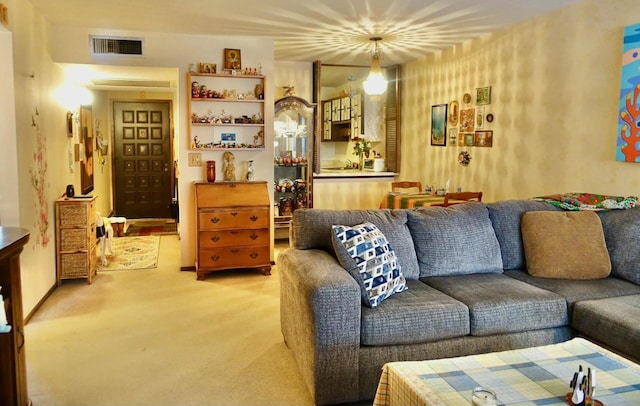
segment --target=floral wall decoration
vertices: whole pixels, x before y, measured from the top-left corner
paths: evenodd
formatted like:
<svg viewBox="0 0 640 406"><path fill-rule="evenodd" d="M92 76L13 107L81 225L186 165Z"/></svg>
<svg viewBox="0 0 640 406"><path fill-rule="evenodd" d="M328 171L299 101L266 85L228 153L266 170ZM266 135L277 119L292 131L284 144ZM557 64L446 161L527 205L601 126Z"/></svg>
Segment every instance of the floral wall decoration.
<svg viewBox="0 0 640 406"><path fill-rule="evenodd" d="M466 151L463 151L459 153L458 158L458 163L459 163L463 166L468 166L472 158L471 158L470 154Z"/></svg>
<svg viewBox="0 0 640 406"><path fill-rule="evenodd" d="M618 115L618 130L616 144L616 160L627 162L640 162L640 72L640 24L625 27L624 33L622 63L621 88L620 94Z"/></svg>
<svg viewBox="0 0 640 406"><path fill-rule="evenodd" d="M46 158L46 136L41 132L39 124L39 113L36 107L35 112L32 116L32 127L35 132L35 151L33 154L33 165L30 170L31 184L36 191L37 197L35 208L37 215L35 216L34 225L37 231L36 235L34 249L38 244L45 248L50 241L48 220L49 216L48 199L47 193L48 189L47 176L48 164Z"/></svg>

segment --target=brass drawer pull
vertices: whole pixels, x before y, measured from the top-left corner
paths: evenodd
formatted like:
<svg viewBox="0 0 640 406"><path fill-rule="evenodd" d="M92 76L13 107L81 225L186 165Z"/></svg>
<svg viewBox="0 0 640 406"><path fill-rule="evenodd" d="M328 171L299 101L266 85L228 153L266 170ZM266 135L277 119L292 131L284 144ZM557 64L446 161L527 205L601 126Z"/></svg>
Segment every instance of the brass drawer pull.
<svg viewBox="0 0 640 406"><path fill-rule="evenodd" d="M250 237L252 240L256 240L258 237L258 235L254 233L250 235Z"/></svg>
<svg viewBox="0 0 640 406"><path fill-rule="evenodd" d="M212 261L216 261L220 259L221 258L217 255L212 255L211 258Z"/></svg>
<svg viewBox="0 0 640 406"><path fill-rule="evenodd" d="M218 242L220 239L220 237L218 236L215 236L211 237L211 240L214 242Z"/></svg>
<svg viewBox="0 0 640 406"><path fill-rule="evenodd" d="M214 224L219 222L221 220L217 217L214 217L209 220L213 223L214 223Z"/></svg>
<svg viewBox="0 0 640 406"><path fill-rule="evenodd" d="M233 216L237 216L238 212L231 212L230 214Z"/></svg>
<svg viewBox="0 0 640 406"><path fill-rule="evenodd" d="M237 249L231 249L230 252L234 254L236 254L240 251Z"/></svg>
<svg viewBox="0 0 640 406"><path fill-rule="evenodd" d="M258 220L258 216L252 215L254 216L252 216L249 218L250 220L255 222L256 221Z"/></svg>
<svg viewBox="0 0 640 406"><path fill-rule="evenodd" d="M233 235L239 234L238 233L238 231L234 230L229 232Z"/></svg>
<svg viewBox="0 0 640 406"><path fill-rule="evenodd" d="M253 251L250 255L251 258L254 259L258 257L258 253L254 252Z"/></svg>

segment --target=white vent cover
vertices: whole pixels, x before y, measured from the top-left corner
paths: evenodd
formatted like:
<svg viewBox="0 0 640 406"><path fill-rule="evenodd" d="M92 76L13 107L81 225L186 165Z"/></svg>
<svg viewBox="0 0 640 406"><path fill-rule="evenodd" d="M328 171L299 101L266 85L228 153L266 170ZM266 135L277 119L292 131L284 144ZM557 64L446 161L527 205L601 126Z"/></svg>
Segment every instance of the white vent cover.
<svg viewBox="0 0 640 406"><path fill-rule="evenodd" d="M139 38L110 37L100 36L90 36L90 50L92 55L116 55L139 56L143 55L143 39Z"/></svg>

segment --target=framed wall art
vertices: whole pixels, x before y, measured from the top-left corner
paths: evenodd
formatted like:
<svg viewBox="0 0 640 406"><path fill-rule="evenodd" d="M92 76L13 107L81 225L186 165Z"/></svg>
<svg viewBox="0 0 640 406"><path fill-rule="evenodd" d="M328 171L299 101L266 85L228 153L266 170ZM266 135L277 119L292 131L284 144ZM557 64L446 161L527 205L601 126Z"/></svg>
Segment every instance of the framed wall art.
<svg viewBox="0 0 640 406"><path fill-rule="evenodd" d="M474 131L475 117L475 109L471 108L467 109L460 110L460 126L459 131L462 133L468 133Z"/></svg>
<svg viewBox="0 0 640 406"><path fill-rule="evenodd" d="M480 129L484 128L484 123L485 119L484 116L484 111L485 111L484 107L477 107L475 110L475 127L476 129Z"/></svg>
<svg viewBox="0 0 640 406"><path fill-rule="evenodd" d="M224 69L232 70L236 70L241 69L241 51L238 49L232 49L224 48Z"/></svg>
<svg viewBox="0 0 640 406"><path fill-rule="evenodd" d="M81 106L80 111L80 119L79 123L80 131L80 139L83 158L81 162L81 194L87 194L93 191L94 187L93 154L94 149L92 106Z"/></svg>
<svg viewBox="0 0 640 406"><path fill-rule="evenodd" d="M464 145L467 146L474 146L474 133L466 133L464 138L465 142Z"/></svg>
<svg viewBox="0 0 640 406"><path fill-rule="evenodd" d="M431 115L431 145L438 146L446 146L447 112L447 104L441 104L439 105L433 105Z"/></svg>
<svg viewBox="0 0 640 406"><path fill-rule="evenodd" d="M457 128L451 128L448 130L449 136L449 145L452 146L456 146L457 144L457 138L458 132Z"/></svg>
<svg viewBox="0 0 640 406"><path fill-rule="evenodd" d="M449 125L453 127L458 125L459 115L459 104L457 100L455 100L450 102L448 111L449 119Z"/></svg>
<svg viewBox="0 0 640 406"><path fill-rule="evenodd" d="M616 157L616 161L627 162L640 162L640 151L638 148L638 143L640 139L637 129L639 118L638 109L638 89L640 85L640 76L638 72L640 69L640 59L638 56L638 49L640 49L640 24L636 24L624 27L623 36L621 67L621 77L619 97L617 109L617 129L615 151Z"/></svg>
<svg viewBox="0 0 640 406"><path fill-rule="evenodd" d="M491 102L491 86L486 86L484 87L476 88L476 105L483 105L490 104Z"/></svg>
<svg viewBox="0 0 640 406"><path fill-rule="evenodd" d="M475 131L474 145L478 147L492 147L492 145L493 131L489 131L486 130L482 131Z"/></svg>

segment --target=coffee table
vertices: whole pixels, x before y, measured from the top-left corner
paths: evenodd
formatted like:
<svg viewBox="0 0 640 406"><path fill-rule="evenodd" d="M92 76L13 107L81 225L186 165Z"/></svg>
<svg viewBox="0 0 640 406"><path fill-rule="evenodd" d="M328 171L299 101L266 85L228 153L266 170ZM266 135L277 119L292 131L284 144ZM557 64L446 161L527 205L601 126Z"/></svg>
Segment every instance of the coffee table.
<svg viewBox="0 0 640 406"><path fill-rule="evenodd" d="M570 391L569 383L579 366L597 370L595 397L607 406L620 405L640 405L640 365L637 364L581 338L575 338L566 342L551 345L453 358L423 361L386 363L384 367L373 406L436 405L470 405L472 389L478 386L491 389L497 393L498 405L566 405L564 397Z"/></svg>

